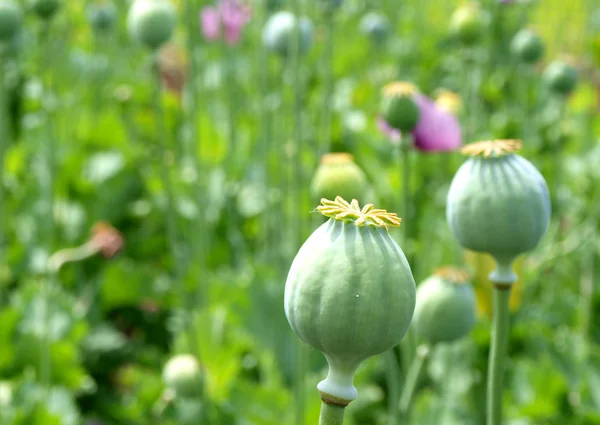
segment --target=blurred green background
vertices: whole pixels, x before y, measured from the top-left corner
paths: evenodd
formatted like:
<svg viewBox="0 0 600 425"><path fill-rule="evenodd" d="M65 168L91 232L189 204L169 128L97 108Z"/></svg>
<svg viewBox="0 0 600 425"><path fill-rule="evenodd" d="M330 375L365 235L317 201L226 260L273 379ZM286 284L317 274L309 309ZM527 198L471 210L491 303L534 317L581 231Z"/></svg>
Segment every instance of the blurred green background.
<svg viewBox="0 0 600 425"><path fill-rule="evenodd" d="M480 1L491 21L473 45L460 44L449 30L450 16L465 3L432 0L343 0L339 8L328 13L325 0L248 0L249 18L235 44L202 33L200 10L219 3L206 0L175 0L179 18L172 40L155 53L132 41L126 25L131 1L62 1L53 17L43 20L32 9L37 0L21 2L25 16L20 34L0 44L2 77L0 240L0 424L17 425L228 424L316 424L320 405L316 384L327 374L324 356L304 345L290 329L282 309L286 273L300 245L322 221L313 211L320 197L309 189L322 154L347 151L364 172L378 205L404 217L403 227L391 231L408 256L417 283L445 264L466 268L478 295L478 323L467 339L436 347L416 389L409 424L484 424L485 384L490 337L490 258L460 250L445 223L445 199L450 181L463 160L459 152L428 152L410 148L410 182L404 178L401 151L377 126L381 87L394 80L408 80L433 99L442 87L459 95L463 142L510 138L523 139L522 154L535 164L547 180L553 198L553 223L539 247L517 263L518 283L514 294L505 408L507 425L600 424L600 237L600 3L596 0ZM355 383L359 396L348 408L347 424L396 424L392 409L416 343L414 334L392 352L398 370L390 370L389 356L374 357L361 366ZM311 18L312 42L304 54L281 57L264 46L262 32L268 18L283 9ZM202 381L197 393L182 398L168 389L162 378L165 362L178 353L193 353L200 366ZM520 63L510 51L511 38L524 26L535 30L544 41L545 55L535 64ZM552 91L543 75L549 63L560 60L577 70L577 86L569 94ZM377 41L361 30L361 18L374 11L389 19L385 37ZM114 22L100 31L91 12L114 6ZM60 268L48 271L48 258L65 260Z"/></svg>

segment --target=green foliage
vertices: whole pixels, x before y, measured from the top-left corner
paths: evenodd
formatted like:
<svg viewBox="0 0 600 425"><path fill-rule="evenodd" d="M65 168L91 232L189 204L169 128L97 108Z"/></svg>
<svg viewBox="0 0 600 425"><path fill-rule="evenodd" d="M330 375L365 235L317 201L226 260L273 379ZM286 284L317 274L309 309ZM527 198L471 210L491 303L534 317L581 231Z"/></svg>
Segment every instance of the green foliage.
<svg viewBox="0 0 600 425"><path fill-rule="evenodd" d="M600 425L600 316L598 220L600 213L600 120L597 113L597 69L600 64L600 29L593 1L481 2L485 13L462 28L467 46L456 39L449 19L457 5L446 1L371 2L344 0L333 13L333 54L324 45L326 15L315 1L300 0L298 15L310 18L303 41L306 48L296 63L293 53L294 32L286 31L285 58L266 50L262 40L263 25L273 11L293 10L295 2L252 1L252 15L236 46L204 39L198 26L200 7L213 2L172 0L180 18L171 42L160 52L166 141L160 139L153 99L152 59L147 50L131 42L126 20L130 2L26 0L20 34L0 46L0 425L118 425L148 424L315 425L321 405L316 386L327 374L323 356L302 344L290 330L283 311L284 284L292 259L302 243L321 222L308 189L322 154L348 151L365 173L380 206L407 218L395 236L407 255L416 281L421 281L441 265L462 263L462 256L443 218L450 180L462 162L457 153L432 154L410 151L412 215L400 201L402 182L398 147L376 128L382 86L394 80L410 81L431 98L440 87L457 92L462 100L461 122L464 142L498 138L523 138L523 153L542 173L550 188L554 213L548 233L538 248L524 259L521 307L512 315L505 409L507 423L534 425ZM481 318L471 333L457 344L436 346L417 387L407 424L477 425L484 422L486 360L490 341L488 320ZM354 382L359 397L346 409L346 425L390 424L394 391L387 362L377 356L361 365ZM122 233L125 243L119 255L109 259L99 255L67 263L55 274L46 273L48 255L89 242L91 230L96 222L107 221ZM174 397L160 377L166 360L181 352L197 356L205 379L197 397ZM532 23L545 48L539 68L518 63L509 50L514 35ZM385 38L375 43L359 30L367 12L386 17ZM163 169L172 182L175 251L166 228L169 208ZM107 3L116 7L110 31L94 31L108 22L96 13ZM575 68L560 67L543 79L544 68L557 59ZM333 66L331 98L327 99L327 57ZM410 361L411 346L398 350L400 366ZM325 136L324 115L331 111L331 139ZM195 44L193 64L186 50L188 35ZM49 210L48 186L51 182L54 207Z"/></svg>

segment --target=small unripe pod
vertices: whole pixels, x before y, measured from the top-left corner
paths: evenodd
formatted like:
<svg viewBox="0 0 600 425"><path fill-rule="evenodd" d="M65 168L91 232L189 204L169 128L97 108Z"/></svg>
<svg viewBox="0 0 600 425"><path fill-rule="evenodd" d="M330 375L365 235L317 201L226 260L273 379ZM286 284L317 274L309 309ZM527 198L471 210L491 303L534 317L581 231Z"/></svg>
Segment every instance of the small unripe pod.
<svg viewBox="0 0 600 425"><path fill-rule="evenodd" d="M0 4L0 42L11 40L18 32L21 26L23 17L21 8L18 4L11 0L6 0Z"/></svg>
<svg viewBox="0 0 600 425"><path fill-rule="evenodd" d="M441 342L450 342L466 336L472 329L476 321L476 301L474 291L470 284L468 275L461 270L449 267L438 269L435 274L427 279L418 286L416 296L416 305L413 323L417 332L422 339L429 344L435 344Z"/></svg>
<svg viewBox="0 0 600 425"><path fill-rule="evenodd" d="M273 14L267 21L263 29L262 38L263 42L268 49L281 55L286 56L293 51L293 47L292 43L296 43L296 32L300 31L299 49L299 53L304 53L311 47L313 29L311 21L306 17L297 18L293 13L286 11L281 11Z"/></svg>
<svg viewBox="0 0 600 425"><path fill-rule="evenodd" d="M471 45L474 44L481 39L484 34L489 21L489 15L483 10L482 10L478 3L470 3L459 8L452 14L450 24L450 30L451 34L463 43L467 45Z"/></svg>
<svg viewBox="0 0 600 425"><path fill-rule="evenodd" d="M540 60L544 53L544 45L541 37L530 29L523 29L517 33L512 40L511 45L511 52L523 62L528 64L532 64Z"/></svg>
<svg viewBox="0 0 600 425"><path fill-rule="evenodd" d="M331 11L335 9L340 7L343 1L344 0L320 0L319 2L326 10Z"/></svg>
<svg viewBox="0 0 600 425"><path fill-rule="evenodd" d="M177 396L185 397L195 395L199 393L201 382L201 372L199 364L194 356L187 354L181 354L173 357L167 362L163 370L163 381L166 387L173 390Z"/></svg>
<svg viewBox="0 0 600 425"><path fill-rule="evenodd" d="M50 19L57 12L61 5L61 0L31 0L30 3L33 10L40 18L45 19Z"/></svg>
<svg viewBox="0 0 600 425"><path fill-rule="evenodd" d="M414 98L418 93L417 89L413 84L405 82L394 82L385 86L382 91L382 98L380 110L381 115L389 126L404 133L408 133L415 129L419 121L420 115L420 110Z"/></svg>
<svg viewBox="0 0 600 425"><path fill-rule="evenodd" d="M542 175L530 162L515 153L521 147L521 142L516 140L499 140L473 143L464 147L460 152L471 156L460 168L453 179L448 193L446 214L448 223L454 235L462 246L473 251L490 253L507 274L502 280L513 282L515 278L509 268L517 256L536 247L549 226L551 209L548 187Z"/></svg>
<svg viewBox="0 0 600 425"><path fill-rule="evenodd" d="M388 232L387 226L399 226L401 220L394 214L374 209L372 204L368 204L361 210L356 199L349 203L338 196L334 202L323 199L318 211L331 218L316 230L301 247L291 266L286 282L284 307L286 316L293 331L304 341L324 354L329 364L329 375L318 386L323 402L344 406L356 398L356 390L353 385L354 373L361 362L367 358L383 352L398 344L406 332L413 316L415 301L415 283L404 253Z"/></svg>
<svg viewBox="0 0 600 425"><path fill-rule="evenodd" d="M310 189L312 197L318 200L323 198L330 199L340 196L345 199L356 199L361 203L373 202L373 199L366 199L372 193L366 176L359 166L353 160L352 154L344 153L331 153L323 156L314 176L311 185Z"/></svg>
<svg viewBox="0 0 600 425"><path fill-rule="evenodd" d="M113 2L96 2L98 3L93 3L88 6L87 13L88 18L94 30L101 32L109 31L113 26L116 19L117 9Z"/></svg>
<svg viewBox="0 0 600 425"><path fill-rule="evenodd" d="M389 32L389 22L386 16L379 13L374 12L370 12L363 16L360 22L360 28L361 32L368 36L372 41L376 43L380 43L384 41L387 36Z"/></svg>
<svg viewBox="0 0 600 425"><path fill-rule="evenodd" d="M577 72L574 68L563 62L559 61L554 61L545 70L543 76L544 81L551 90L559 94L565 95L571 92L575 88L577 81Z"/></svg>
<svg viewBox="0 0 600 425"><path fill-rule="evenodd" d="M127 23L130 35L133 39L146 46L152 49L156 49L166 42L171 38L175 28L176 22L176 11L170 0L135 0L129 11Z"/></svg>

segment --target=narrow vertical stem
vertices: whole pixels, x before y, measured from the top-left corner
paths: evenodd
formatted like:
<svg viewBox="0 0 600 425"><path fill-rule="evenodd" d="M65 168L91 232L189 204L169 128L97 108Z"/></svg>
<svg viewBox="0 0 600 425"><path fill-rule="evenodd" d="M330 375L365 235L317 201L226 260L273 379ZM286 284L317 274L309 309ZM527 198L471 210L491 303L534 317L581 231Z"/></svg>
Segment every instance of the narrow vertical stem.
<svg viewBox="0 0 600 425"><path fill-rule="evenodd" d="M43 143L41 150L45 157L45 171L44 180L41 184L42 197L44 198L46 208L41 225L48 256L53 251L55 226L54 219L54 209L55 199L54 194L56 150L54 132L54 125L51 107L56 107L50 104L52 90L52 74L53 52L50 34L50 22L44 21L39 35L42 52L40 56L39 70L41 79L44 85L44 93L42 101L45 123L46 137L40 139ZM41 315L44 328L41 339L40 358L40 380L44 389L49 390L51 383L52 366L51 361L51 347L52 343L47 332L49 294L52 287L53 277L52 273L41 277L41 287L42 311Z"/></svg>
<svg viewBox="0 0 600 425"><path fill-rule="evenodd" d="M301 148L303 133L302 117L303 99L303 77L300 51L302 39L299 23L296 27L292 67L294 74L294 100L293 113L294 119L293 128L294 128L291 171L291 186L290 213L293 215L292 220L292 251L296 250L300 239L301 225L300 210L294 206L301 202L303 182L302 181L301 156ZM294 12L298 19L301 17L301 6L299 0L294 0Z"/></svg>
<svg viewBox="0 0 600 425"><path fill-rule="evenodd" d="M579 325L582 335L587 336L589 332L591 320L594 312L594 274L596 250L594 246L590 246L582 254L582 264L580 268L581 272L580 281L580 309L579 307L580 315ZM592 236L592 241L595 240Z"/></svg>
<svg viewBox="0 0 600 425"><path fill-rule="evenodd" d="M198 126L198 100L197 78L198 70L196 54L199 32L197 21L198 12L195 0L187 0L185 4L187 41L186 46L189 58L189 70L190 74L185 88L187 117L189 128L189 139L187 145L186 153L191 159L193 168L200 184L196 192L196 202L198 206L198 216L194 224L196 228L188 234L197 234L203 236L190 238L193 254L198 262L198 274L199 282L196 286L194 297L186 297L187 301L186 309L191 313L194 307L201 308L206 305L207 281L205 271L206 257L205 242L210 236L204 218L204 210L206 187L204 186L207 179L200 157L200 140ZM190 350L201 364L200 351L196 343L196 324L194 317L190 317L189 340L191 345Z"/></svg>
<svg viewBox="0 0 600 425"><path fill-rule="evenodd" d="M388 412L389 420L391 425L398 425L398 405L397 401L400 393L399 383L401 376L397 358L394 349L390 349L385 353L386 359L386 379L388 387Z"/></svg>
<svg viewBox="0 0 600 425"><path fill-rule="evenodd" d="M510 286L494 285L493 292L494 302L493 321L492 338L490 350L488 367L487 394L487 425L502 425L502 401L503 397L505 365L507 356L507 349L509 333L509 310Z"/></svg>
<svg viewBox="0 0 600 425"><path fill-rule="evenodd" d="M4 63L0 63L0 258L4 258L4 213L5 207L3 178L4 170L4 152L8 145L7 141L9 140L10 136L8 126L9 119L8 116L8 98L6 94L5 85ZM2 304L2 288L0 288L0 307Z"/></svg>
<svg viewBox="0 0 600 425"><path fill-rule="evenodd" d="M258 156L262 162L264 185L266 192L269 193L273 184L270 171L272 117L271 113L266 103L268 98L270 87L270 77L269 58L267 48L262 42L259 49L257 68L260 94L259 111L260 122L262 123L261 140ZM272 257L273 243L271 243L272 237L272 230L271 226L273 213L270 209L266 209L263 214L264 219L263 224L264 228L261 234L260 246L264 252L267 261L271 261ZM259 7L260 15L257 19L262 29L267 19L267 6L264 1L261 7Z"/></svg>
<svg viewBox="0 0 600 425"><path fill-rule="evenodd" d="M329 10L325 12L324 33L324 52L322 62L322 69L324 84L324 90L322 124L322 132L321 149L318 149L319 154L319 158L324 154L329 152L331 148L331 143L332 133L331 129L332 113L332 100L334 81L333 63L334 49L334 12Z"/></svg>
<svg viewBox="0 0 600 425"><path fill-rule="evenodd" d="M343 425L345 409L345 407L338 406L322 402L319 421L319 425Z"/></svg>
<svg viewBox="0 0 600 425"><path fill-rule="evenodd" d="M417 352L413 359L405 380L399 400L399 406L400 412L403 417L406 417L409 411L421 372L430 352L430 348L424 344L418 347Z"/></svg>
<svg viewBox="0 0 600 425"><path fill-rule="evenodd" d="M562 218L563 209L562 205L561 188L563 181L563 171L564 166L562 161L558 159L561 156L557 154L561 149L560 145L561 141L561 134L560 127L565 115L566 109L566 103L563 97L552 99L558 104L557 107L559 111L558 118L556 122L555 140L552 141L553 145L550 150L552 157L551 161L553 161L552 165L554 172L554 181L553 192L555 197L553 206L558 214L558 219ZM558 232L560 237L562 232Z"/></svg>
<svg viewBox="0 0 600 425"><path fill-rule="evenodd" d="M160 149L160 166L161 180L164 186L166 201L165 210L166 220L165 227L170 251L173 258L175 279L181 286L181 261L178 248L178 240L176 226L175 205L175 201L173 185L171 178L171 170L170 163L174 160L172 156L172 152L169 146L165 120L165 116L162 101L162 83L157 59L155 56L153 66L153 70L155 78L155 83L153 104L156 121L156 128ZM183 300L184 295L183 292L181 295Z"/></svg>
<svg viewBox="0 0 600 425"><path fill-rule="evenodd" d="M230 161L229 166L233 166L237 157L237 130L236 125L238 109L237 108L237 94L235 68L235 56L234 47L223 43L223 49L225 50L226 62L226 78L228 101L228 126L229 148Z"/></svg>
<svg viewBox="0 0 600 425"><path fill-rule="evenodd" d="M293 145L290 172L288 197L289 205L289 214L291 214L291 222L289 239L293 253L297 248L300 231L300 221L299 208L294 208L301 191L301 179L300 156L302 132L302 86L302 73L300 52L301 34L300 27L301 7L300 0L293 0L292 5L297 21L294 40L292 41L291 68L293 72L293 83L294 87L293 100ZM306 346L297 343L297 360L294 393L295 391L296 425L305 425L305 381L308 365Z"/></svg>
<svg viewBox="0 0 600 425"><path fill-rule="evenodd" d="M403 136L401 148L402 150L401 162L402 184L402 200L403 204L400 210L403 215L403 219L407 226L405 233L405 244L404 248L407 253L407 258L410 266L414 271L414 258L415 258L411 239L416 229L416 222L413 222L413 201L411 179L412 175L410 150L413 142L412 135L408 134Z"/></svg>
<svg viewBox="0 0 600 425"><path fill-rule="evenodd" d="M156 129L160 147L160 170L161 180L164 186L166 202L165 207L165 225L169 248L173 261L173 278L177 287L180 307L183 313L181 326L188 332L188 342L190 346L190 350L197 348L196 336L190 324L190 319L189 312L187 308L187 293L184 280L183 263L183 259L180 251L176 217L175 194L171 177L171 162L174 161L173 154L169 146L169 139L165 121L165 115L162 103L162 84L158 61L156 54L153 57L152 69L155 77L154 86L154 93L153 104L156 121Z"/></svg>

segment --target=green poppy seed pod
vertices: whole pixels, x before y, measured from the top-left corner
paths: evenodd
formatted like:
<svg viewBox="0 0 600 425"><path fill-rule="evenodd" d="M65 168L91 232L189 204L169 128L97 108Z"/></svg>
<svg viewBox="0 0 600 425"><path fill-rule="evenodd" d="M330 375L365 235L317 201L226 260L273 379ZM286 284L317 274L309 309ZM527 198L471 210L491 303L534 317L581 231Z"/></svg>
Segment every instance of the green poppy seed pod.
<svg viewBox="0 0 600 425"><path fill-rule="evenodd" d="M449 226L454 235L462 246L473 251L489 253L494 257L498 265L497 271L507 276L496 276L496 282L512 283L516 278L511 269L513 260L520 254L534 249L546 231L549 225L551 208L548 187L543 177L531 163L515 153L522 146L519 140L497 140L473 143L464 147L460 152L471 156L459 169L453 179L449 189L446 214Z"/></svg>
<svg viewBox="0 0 600 425"><path fill-rule="evenodd" d="M343 0L320 0L320 3L323 8L327 11L332 11L340 7L343 2Z"/></svg>
<svg viewBox="0 0 600 425"><path fill-rule="evenodd" d="M0 42L11 40L18 32L21 26L23 17L21 8L18 4L11 0L8 0L0 3Z"/></svg>
<svg viewBox="0 0 600 425"><path fill-rule="evenodd" d="M359 28L361 32L370 38L375 43L382 43L387 37L390 31L389 21L385 15L375 12L369 12L361 19Z"/></svg>
<svg viewBox="0 0 600 425"><path fill-rule="evenodd" d="M323 200L317 210L330 219L316 230L301 247L292 264L286 281L284 307L286 316L293 331L305 342L323 353L329 364L328 377L317 385L322 399L326 403L344 406L356 398L357 394L353 385L354 373L363 360L387 350L398 344L406 332L413 316L415 304L415 283L404 253L388 232L387 226L399 226L401 221L395 214L374 208L371 203L360 209L358 201L347 202L338 196L335 201Z"/></svg>
<svg viewBox="0 0 600 425"><path fill-rule="evenodd" d="M553 91L559 94L565 95L571 92L575 88L577 81L577 71L569 65L561 61L554 61L544 70L543 79L547 86Z"/></svg>
<svg viewBox="0 0 600 425"><path fill-rule="evenodd" d="M115 22L117 14L117 9L114 3L104 1L90 4L87 9L87 15L90 23L95 31L100 32L105 32L110 30L113 26Z"/></svg>
<svg viewBox="0 0 600 425"><path fill-rule="evenodd" d="M299 31L299 53L305 53L310 48L312 43L313 25L309 18L305 17L297 18L293 13L286 11L279 11L270 16L265 24L262 34L262 41L268 49L283 56L288 55L296 36L296 31Z"/></svg>
<svg viewBox="0 0 600 425"><path fill-rule="evenodd" d="M382 98L380 110L381 115L389 126L402 132L410 133L416 126L420 117L420 110L413 97L418 93L417 89L413 84L406 82L393 82L385 86L382 91Z"/></svg>
<svg viewBox="0 0 600 425"><path fill-rule="evenodd" d="M47 20L53 17L60 7L61 5L61 0L31 0L30 3L32 10L41 18Z"/></svg>
<svg viewBox="0 0 600 425"><path fill-rule="evenodd" d="M176 23L176 10L170 1L166 0L135 0L129 11L127 22L130 35L136 41L152 49L156 49L166 42L170 39L174 31Z"/></svg>
<svg viewBox="0 0 600 425"><path fill-rule="evenodd" d="M451 342L466 336L472 329L476 321L476 300L474 291L469 282L469 276L462 270L450 267L444 267L436 271L434 275L428 278L418 286L416 296L416 304L413 323L417 332L424 341L431 345L442 342Z"/></svg>
<svg viewBox="0 0 600 425"><path fill-rule="evenodd" d="M194 356L187 354L181 354L173 357L165 364L162 375L163 381L166 387L173 390L177 396L186 397L192 396L198 394L201 386L201 372L199 364L197 360Z"/></svg>
<svg viewBox="0 0 600 425"><path fill-rule="evenodd" d="M489 21L489 17L486 11L482 10L478 3L473 2L458 8L452 15L450 19L450 29L451 35L455 37L463 43L467 45L472 45L479 41L484 34Z"/></svg>
<svg viewBox="0 0 600 425"><path fill-rule="evenodd" d="M540 60L544 53L544 44L540 36L530 29L521 29L513 38L511 44L511 52L524 63L532 64Z"/></svg>
<svg viewBox="0 0 600 425"><path fill-rule="evenodd" d="M367 198L371 193L370 187L365 174L362 170L353 160L353 156L347 153L330 153L323 156L313 178L310 189L312 197L318 200L324 198L329 199L333 199L337 196L347 199L357 199L360 203L373 202L373 200Z"/></svg>

